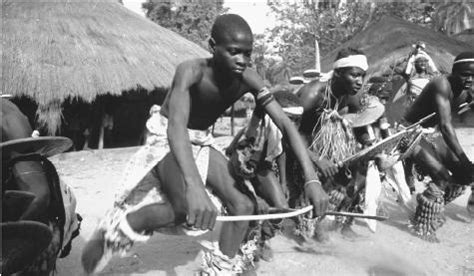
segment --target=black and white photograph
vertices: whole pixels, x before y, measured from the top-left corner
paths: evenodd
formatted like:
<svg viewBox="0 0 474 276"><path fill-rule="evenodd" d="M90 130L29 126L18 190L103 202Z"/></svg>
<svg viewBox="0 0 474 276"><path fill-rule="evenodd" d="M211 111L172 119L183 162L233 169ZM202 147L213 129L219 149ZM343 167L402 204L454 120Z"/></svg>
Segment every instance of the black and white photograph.
<svg viewBox="0 0 474 276"><path fill-rule="evenodd" d="M349 276L474 275L474 2L470 0L206 0L2 0L0 11L1 188L1 251L0 276L79 276L92 275L209 276L258 275Z"/></svg>

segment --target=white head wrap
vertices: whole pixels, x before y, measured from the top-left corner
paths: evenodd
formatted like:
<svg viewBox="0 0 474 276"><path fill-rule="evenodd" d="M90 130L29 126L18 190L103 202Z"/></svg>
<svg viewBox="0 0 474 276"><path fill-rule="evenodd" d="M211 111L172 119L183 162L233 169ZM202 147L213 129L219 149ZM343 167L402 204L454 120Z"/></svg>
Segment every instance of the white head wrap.
<svg viewBox="0 0 474 276"><path fill-rule="evenodd" d="M333 67L334 69L346 67L358 67L365 71L367 71L368 67L368 64L367 59L365 55L350 55L350 56L339 59L334 62Z"/></svg>
<svg viewBox="0 0 474 276"><path fill-rule="evenodd" d="M455 64L467 62L474 62L474 58L464 58L466 59L461 59L456 61L455 60L453 64Z"/></svg>
<svg viewBox="0 0 474 276"><path fill-rule="evenodd" d="M420 58L424 58L428 60L429 59L429 55L425 52L420 50L415 56L415 60L419 59Z"/></svg>
<svg viewBox="0 0 474 276"><path fill-rule="evenodd" d="M333 65L334 69L346 67L358 67L364 70L365 71L367 71L369 66L368 65L367 59L365 55L350 55L350 56L336 60ZM326 82L333 78L334 72L332 69L331 71L325 74L322 73L320 79L321 82Z"/></svg>

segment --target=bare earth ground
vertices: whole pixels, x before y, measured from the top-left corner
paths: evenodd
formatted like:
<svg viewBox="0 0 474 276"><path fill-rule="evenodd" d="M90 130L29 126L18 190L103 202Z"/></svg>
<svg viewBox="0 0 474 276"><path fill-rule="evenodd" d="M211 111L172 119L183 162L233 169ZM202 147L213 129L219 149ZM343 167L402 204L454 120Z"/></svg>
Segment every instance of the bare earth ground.
<svg viewBox="0 0 474 276"><path fill-rule="evenodd" d="M272 262L259 262L257 271L258 275L439 275L474 275L474 223L469 221L466 206L467 198L471 192L469 191L446 208L447 223L437 232L442 243L428 243L414 236L408 231L407 224L410 215L398 206L389 193L383 200L390 219L384 222L378 222L377 233L371 233L362 221L357 222L354 229L367 238L361 241L347 241L337 232L330 232L330 242L324 244L310 242L302 245L287 236L279 234L271 241L275 256ZM80 253L86 241L90 236L97 222L113 202L114 186L119 180L127 159L135 152L137 148L86 151L67 153L53 157L53 162L57 165L61 178L72 187L78 200L77 212L83 216L81 235L74 240L72 252L67 258L58 261L58 275L79 275L83 274L80 262ZM129 256L124 258L115 258L105 269L102 275L191 275L200 265L200 253L201 247L196 238L155 234L147 244L137 244ZM471 159L474 159L474 128L458 128L458 136ZM228 124L224 122L216 129L217 133L229 135ZM198 238L214 240L218 238L218 232L214 231ZM418 184L418 192L423 189L422 184Z"/></svg>

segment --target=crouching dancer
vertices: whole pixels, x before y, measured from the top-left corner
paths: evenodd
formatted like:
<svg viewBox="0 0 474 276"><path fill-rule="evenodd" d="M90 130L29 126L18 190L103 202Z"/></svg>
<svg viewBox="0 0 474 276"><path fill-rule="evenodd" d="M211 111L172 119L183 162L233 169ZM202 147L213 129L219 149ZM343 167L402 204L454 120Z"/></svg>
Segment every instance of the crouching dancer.
<svg viewBox="0 0 474 276"><path fill-rule="evenodd" d="M253 45L253 37L249 26L240 16L228 14L217 18L212 28L209 44L212 54L211 58L186 61L178 66L171 88L160 111L163 116L168 118L167 135L170 152L165 155L157 164L149 161L154 159L152 155L145 163L153 168L151 173L158 176L162 200L124 206L115 205L114 211L108 214L113 224L102 223L84 249L82 257L82 262L86 272L94 272L103 267L111 253L125 252L135 241L144 241L154 231L176 226L182 229L213 230L219 211L209 197L214 194L222 203L226 212L231 215L254 215L255 207L251 198L237 186L229 168L228 162L221 152L212 147L212 139L209 129L224 111L244 94L250 92L255 96L257 104L265 110L287 138L303 169L305 180L305 191L314 207L315 215L322 215L326 209L328 198L320 184L304 145L296 129L277 103L256 72L248 68ZM248 221L223 223L218 248L205 254L204 271L214 275L218 271L230 274L237 274L243 271L241 256L236 255L248 229ZM151 156L154 148L149 146Z"/></svg>
<svg viewBox="0 0 474 276"><path fill-rule="evenodd" d="M469 185L472 185L474 178L474 167L458 141L452 120L452 112L457 112L459 108L471 104L473 98L472 91L472 86L474 75L474 52L465 52L458 55L454 61L451 75L436 78L430 81L424 88L413 104L404 115L407 124L413 124L430 114L435 113L435 116L421 126L426 127L435 127L439 130L421 140L420 144L416 147L410 157L419 167L422 175L429 175L432 180L425 191L417 196L418 204L412 226L415 233L431 241L437 241L435 231L445 222L442 213L445 205L452 201L463 193Z"/></svg>

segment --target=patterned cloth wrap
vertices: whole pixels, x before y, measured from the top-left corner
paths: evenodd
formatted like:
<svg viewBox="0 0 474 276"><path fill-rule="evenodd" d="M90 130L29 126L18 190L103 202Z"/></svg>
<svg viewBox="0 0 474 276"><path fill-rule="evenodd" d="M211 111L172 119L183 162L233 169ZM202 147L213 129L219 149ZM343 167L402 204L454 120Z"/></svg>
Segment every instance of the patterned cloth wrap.
<svg viewBox="0 0 474 276"><path fill-rule="evenodd" d="M277 157L282 154L283 150L282 141L283 136L281 132L269 116L265 114L262 119L257 116L252 116L248 127L244 130L246 135L242 135L235 148L231 151L230 159L232 166L236 175L245 179L250 179L255 177L256 169L262 162L271 167Z"/></svg>
<svg viewBox="0 0 474 276"><path fill-rule="evenodd" d="M124 256L136 241L145 242L152 236L151 232L137 233L131 228L126 219L127 214L148 205L167 201L166 195L161 191L159 178L153 169L166 154L165 148L169 146L166 137L167 119L159 114L160 109L153 105L151 109L151 115L146 124L149 133L144 146L140 147L127 164L115 198L114 207L106 213L105 217L98 224L97 231L105 231L105 254L97 266L96 271L102 270L111 258L116 254ZM205 184L208 171L210 146L222 152L222 150L213 144L214 140L210 130L201 131L188 129L194 158L203 183ZM204 234L208 230L199 230L183 224L176 226L172 226L154 230L159 232L167 234L196 236ZM221 214L226 214L226 210L219 199L206 188L208 196ZM203 255L204 260L210 254L216 250L211 250Z"/></svg>

